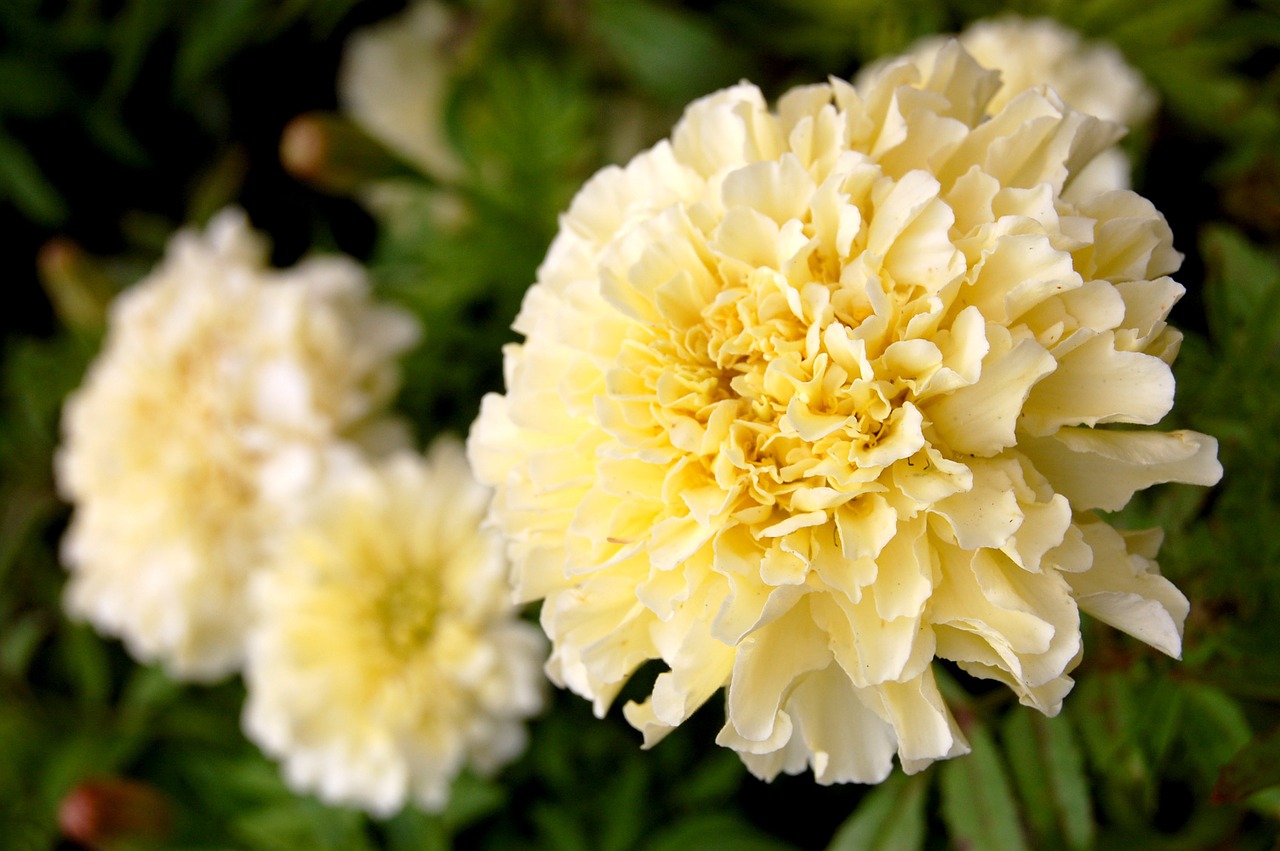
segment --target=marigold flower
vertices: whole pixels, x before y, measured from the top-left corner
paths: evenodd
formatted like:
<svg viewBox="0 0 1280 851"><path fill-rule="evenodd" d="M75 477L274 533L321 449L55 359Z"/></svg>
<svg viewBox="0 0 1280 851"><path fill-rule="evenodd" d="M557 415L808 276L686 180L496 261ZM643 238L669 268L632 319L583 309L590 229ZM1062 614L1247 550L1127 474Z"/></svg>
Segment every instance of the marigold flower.
<svg viewBox="0 0 1280 851"><path fill-rule="evenodd" d="M1166 276L1180 264L1165 221L1147 201L1125 190L1071 203L1061 195L1072 174L1116 140L1120 128L1069 109L1051 89L1027 89L989 116L1000 78L951 42L926 69L902 59L856 88L840 80L788 91L771 113L755 87L742 84L694 102L667 141L591 179L572 203L514 325L527 339L505 350L506 394L486 396L468 446L478 476L497 487L492 516L506 534L520 600L543 598L542 623L554 646L547 673L604 712L637 666L652 658L666 663L647 699L623 709L651 746L724 687L727 719L718 738L762 778L811 767L819 783L883 780L896 753L907 772L968 749L933 680L935 657L1008 685L1026 705L1057 713L1081 654L1080 609L1175 656L1188 603L1151 560L1159 534L1117 532L1095 512L1122 507L1136 490L1167 480L1210 484L1220 477L1215 440L1199 433L1108 429L1109 423L1156 424L1171 408L1174 384L1169 366L1181 337L1163 321L1183 288Z"/></svg>
<svg viewBox="0 0 1280 851"><path fill-rule="evenodd" d="M1083 40L1079 33L1050 18L1025 19L1013 14L974 22L955 38L980 65L1001 72L1001 87L986 105L988 114L998 113L1021 91L1048 84L1073 109L1132 128L1147 123L1157 107L1157 96L1138 72L1127 63L1120 51L1109 43ZM1103 151L1075 174L1064 193L1073 199L1086 199L1109 189L1130 188L1130 165L1124 152L1116 147ZM941 35L923 39L907 51L923 68L929 68L949 39ZM865 73L876 73L874 66Z"/></svg>
<svg viewBox="0 0 1280 851"><path fill-rule="evenodd" d="M72 573L65 600L68 611L123 639L137 659L162 662L173 675L209 679L239 666L246 626L245 579L260 564L268 541L294 501L318 475L334 440L367 430L399 382L393 359L417 339L417 323L404 312L370 304L367 284L357 264L345 258L312 259L284 272L266 267L267 249L237 210L215 216L204 233L178 233L158 269L112 303L104 349L63 411L63 443L54 462L60 489L76 509L61 552Z"/></svg>
<svg viewBox="0 0 1280 851"><path fill-rule="evenodd" d="M302 522L286 534L272 568L254 577L256 619L245 674L249 693L243 721L246 731L266 752L283 760L287 780L298 791L317 792L326 802L358 805L383 816L399 809L408 798L433 811L445 806L452 781L465 762L484 772L493 771L519 754L526 743L524 720L542 707L545 641L537 628L518 619L511 603L500 537L480 527L490 495L471 478L460 442L437 442L425 460L408 453L396 454L376 467L358 464L334 471Z"/></svg>

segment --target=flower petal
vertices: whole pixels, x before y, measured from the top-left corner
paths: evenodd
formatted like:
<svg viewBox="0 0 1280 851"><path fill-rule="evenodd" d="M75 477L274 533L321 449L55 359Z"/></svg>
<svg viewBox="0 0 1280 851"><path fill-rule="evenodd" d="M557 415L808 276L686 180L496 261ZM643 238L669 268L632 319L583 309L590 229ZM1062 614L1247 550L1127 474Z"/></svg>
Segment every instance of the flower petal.
<svg viewBox="0 0 1280 851"><path fill-rule="evenodd" d="M745 739L761 742L773 735L775 722L785 697L797 679L809 672L826 668L832 661L827 636L816 628L806 602L800 602L785 615L767 626L748 635L739 643L727 700L727 722Z"/></svg>
<svg viewBox="0 0 1280 851"><path fill-rule="evenodd" d="M1100 522L1080 524L1094 552L1093 566L1087 571L1065 574L1081 609L1108 624L1139 639L1174 658L1181 658L1183 624L1189 611L1189 604L1184 595L1158 572L1154 561L1138 553L1125 535Z"/></svg>
<svg viewBox="0 0 1280 851"><path fill-rule="evenodd" d="M1064 426L1119 422L1154 424L1166 415L1173 405L1174 380L1169 366L1158 358L1135 352L1117 351L1113 332L1105 332L1091 338L1059 359L1057 369L1037 384L1026 400L1023 412L1023 425L1034 435L1049 434Z"/></svg>
<svg viewBox="0 0 1280 851"><path fill-rule="evenodd" d="M1164 482L1182 482L1201 485L1214 485L1221 477L1222 469L1217 459L1217 441L1212 437L1184 430L1169 432L1105 431L1082 428L1065 428L1048 438L1023 439L1020 448L1058 492L1065 496L1077 511L1092 509L1112 511L1122 508L1136 491Z"/></svg>
<svg viewBox="0 0 1280 851"><path fill-rule="evenodd" d="M1001 327L988 325L988 335L993 345L992 351L983 362L981 378L975 383L958 389L947 395L930 399L925 409L941 436L954 451L979 456L990 456L1015 443L1014 431L1023 408L1036 383L1052 373L1059 366L1052 355L1032 338L1015 343ZM1001 348L994 348L998 340Z"/></svg>

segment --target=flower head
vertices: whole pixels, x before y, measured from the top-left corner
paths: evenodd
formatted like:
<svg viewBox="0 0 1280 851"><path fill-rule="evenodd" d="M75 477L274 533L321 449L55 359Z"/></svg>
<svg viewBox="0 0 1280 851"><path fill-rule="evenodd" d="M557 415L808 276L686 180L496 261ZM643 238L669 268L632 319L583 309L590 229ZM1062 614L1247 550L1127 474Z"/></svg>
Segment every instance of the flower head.
<svg viewBox="0 0 1280 851"><path fill-rule="evenodd" d="M1157 97L1138 72L1127 64L1120 51L1108 43L1082 40L1080 34L1049 18L1025 19L1012 14L974 22L955 38L980 65L1001 72L1001 86L987 104L987 113L996 114L1021 92L1047 84L1073 109L1132 128L1148 123L1157 106ZM1074 175L1066 193L1074 199L1083 199L1110 189L1129 188L1129 163L1122 149L1112 148L1101 152ZM948 42L948 37L936 36L924 39L907 51L922 68L930 68ZM892 59L866 70L864 77L891 63Z"/></svg>
<svg viewBox="0 0 1280 851"><path fill-rule="evenodd" d="M492 516L506 534L521 599L545 598L541 620L554 645L547 672L604 712L637 666L652 658L666 663L648 698L623 709L652 745L724 687L727 720L718 738L763 778L811 767L819 782L881 781L897 755L908 772L968 749L933 680L935 657L1007 684L1025 704L1056 713L1081 655L1080 609L1177 655L1188 602L1155 568L1153 535L1117 532L1094 512L1120 507L1135 490L1166 480L1211 483L1221 475L1213 439L1196 433L1108 429L1111 423L1155 424L1173 403L1172 359L1180 338L1163 320L1183 289L1168 277L1180 261L1163 218L1144 199L1122 190L1072 204L1061 195L1070 176L1116 140L1119 128L1070 109L1050 89L1026 89L989 115L1000 80L952 42L925 68L909 59L894 63L856 88L839 80L789 91L770 112L757 88L742 84L692 103L669 140L593 178L575 198L515 324L526 340L505 350L507 394L486 397L468 447L479 477L497 487Z"/></svg>
<svg viewBox="0 0 1280 851"><path fill-rule="evenodd" d="M235 669L240 660L246 623L245 579L262 561L268 540L295 499L318 474L333 443L368 426L399 381L392 359L416 340L417 325L407 314L370 304L367 285L357 264L341 258L314 259L282 272L266 267L266 245L252 233L242 212L231 210L218 215L203 234L185 231L175 237L161 266L113 303L105 345L82 386L67 402L56 469L60 489L76 508L62 554L73 574L66 592L66 608L109 633L120 635L138 659L161 662L177 676L214 677Z"/></svg>
<svg viewBox="0 0 1280 851"><path fill-rule="evenodd" d="M438 441L425 460L404 452L374 467L358 464L335 468L302 522L286 534L272 569L255 576L254 601L257 617L246 668L248 695L244 719L246 732L270 754L283 759L288 782L299 791L315 791L327 802L355 804L384 815L396 811L409 799L434 810L446 803L451 782L465 763L490 772L519 754L525 743L524 719L541 708L545 643L536 628L519 620L511 604L500 538L479 528L490 495L471 478L460 443Z"/></svg>

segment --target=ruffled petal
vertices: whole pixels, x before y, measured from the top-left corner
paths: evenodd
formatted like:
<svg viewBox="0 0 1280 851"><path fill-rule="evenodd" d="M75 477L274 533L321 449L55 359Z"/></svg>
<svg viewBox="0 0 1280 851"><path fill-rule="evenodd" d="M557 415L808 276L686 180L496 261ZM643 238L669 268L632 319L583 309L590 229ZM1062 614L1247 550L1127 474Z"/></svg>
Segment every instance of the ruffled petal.
<svg viewBox="0 0 1280 851"><path fill-rule="evenodd" d="M1170 432L1106 431L1083 428L1063 428L1050 437L1022 440L1019 446L1057 491L1066 497L1077 511L1093 509L1112 511L1122 508L1136 492L1158 483L1175 482L1203 485L1216 484L1223 472L1217 457L1217 441L1212 437L1184 430Z"/></svg>
<svg viewBox="0 0 1280 851"><path fill-rule="evenodd" d="M1065 575L1080 606L1085 612L1175 658L1181 658L1183 624L1190 609L1185 596L1159 573L1154 561L1136 550L1133 539L1100 522L1089 522L1080 525L1093 550L1094 560L1090 570Z"/></svg>

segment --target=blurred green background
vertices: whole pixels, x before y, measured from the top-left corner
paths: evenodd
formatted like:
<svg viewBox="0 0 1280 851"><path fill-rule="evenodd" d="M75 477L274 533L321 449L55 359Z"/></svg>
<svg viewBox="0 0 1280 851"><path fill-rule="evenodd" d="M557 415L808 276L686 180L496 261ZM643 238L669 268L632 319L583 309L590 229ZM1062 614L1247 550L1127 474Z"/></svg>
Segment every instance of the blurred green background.
<svg viewBox="0 0 1280 851"><path fill-rule="evenodd" d="M355 135L301 180L280 164L279 141L291 119L308 112L322 127L340 127L335 79L348 36L405 8L393 0L3 0L0 4L0 256L8 277L0 407L0 848L79 848L58 832L58 804L87 778L126 777L147 784L141 806L169 823L106 847L293 849L543 848L548 849L1022 848L1269 849L1280 835L1280 335L1280 3L1275 0L1028 0L1010 5L980 0L480 0L450 4L457 15L448 43L442 130L461 166L447 181L417 174ZM1002 11L1051 16L1091 37L1111 40L1159 93L1162 107L1152 125L1125 142L1135 164L1135 188L1167 215L1186 260L1178 279L1189 289L1172 320L1189 334L1176 368L1179 401L1167 424L1217 435L1227 475L1215 490L1168 486L1143 494L1115 522L1168 530L1160 564L1193 602L1181 663L1110 630L1086 626L1086 655L1062 716L1051 720L1018 706L1009 693L951 671L948 694L975 753L875 787L817 787L808 774L764 784L747 775L734 753L713 745L720 707L710 706L650 753L617 713L595 722L585 701L562 693L533 727L530 751L494 780L463 776L443 816L409 810L385 822L294 796L239 731L240 682L198 687L173 682L61 614L57 543L69 511L56 497L50 471L60 404L98 348L106 300L147 272L174 229L237 202L273 240L279 265L315 249L347 252L367 263L381 295L410 307L427 326L426 343L406 361L402 405L424 441L443 429L464 433L484 392L500 388L500 344L570 197L591 173L664 137L690 99L747 77L773 97L795 84L854 74L865 62ZM359 177L396 174L392 213L370 214Z"/></svg>

